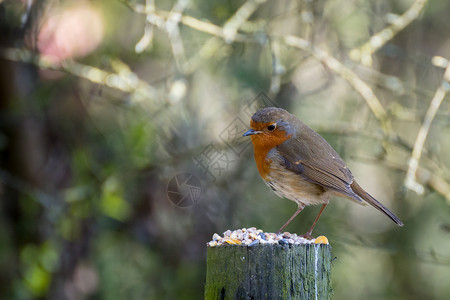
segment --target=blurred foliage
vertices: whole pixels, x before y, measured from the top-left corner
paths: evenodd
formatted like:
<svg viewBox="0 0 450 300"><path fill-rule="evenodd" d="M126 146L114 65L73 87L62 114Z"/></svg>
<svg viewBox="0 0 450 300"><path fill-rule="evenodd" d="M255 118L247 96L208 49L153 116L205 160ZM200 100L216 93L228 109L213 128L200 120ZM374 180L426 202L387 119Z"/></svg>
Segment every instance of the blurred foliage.
<svg viewBox="0 0 450 300"><path fill-rule="evenodd" d="M328 236L334 253L333 283L335 299L448 299L450 288L445 279L450 277L449 190L450 106L445 98L436 113L421 155L416 180L426 188L421 196L403 187L413 146L437 87L447 84L443 68L431 63L434 56L448 57L450 42L448 30L450 2L430 0L414 20L370 56L372 65L351 59L349 54L396 20L418 0L368 1L319 0L277 1L167 1L153 0L43 1L0 1L0 193L1 201L0 236L0 299L202 299L205 275L206 243L216 231L255 226L271 233L279 228L295 210L295 204L276 197L259 179L249 141L240 136L258 106L276 105L287 109L322 134L344 158L361 185L403 219L405 227L397 228L378 212L341 199L333 200L322 216L315 233ZM201 190L181 185L182 195L192 193L193 204L182 209L170 196L168 183L176 175L188 171L201 181ZM363 93L328 58L334 58L372 90L385 112L385 119L379 119ZM305 233L320 207L309 207L287 227L290 232ZM244 5L254 5L247 20L237 20L236 35L232 35L236 12ZM303 46L289 46L283 39L290 35L302 38ZM383 122L390 122L389 132L383 131Z"/></svg>

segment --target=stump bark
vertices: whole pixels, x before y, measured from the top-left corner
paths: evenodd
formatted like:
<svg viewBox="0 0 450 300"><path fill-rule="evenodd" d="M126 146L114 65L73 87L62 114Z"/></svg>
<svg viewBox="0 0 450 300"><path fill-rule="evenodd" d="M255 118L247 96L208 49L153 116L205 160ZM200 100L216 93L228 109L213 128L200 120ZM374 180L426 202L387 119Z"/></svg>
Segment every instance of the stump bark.
<svg viewBox="0 0 450 300"><path fill-rule="evenodd" d="M207 273L205 289L205 299L331 299L332 290L331 281L331 246L324 244L309 244L293 245L265 244L252 247L232 245L213 247L207 247Z"/></svg>

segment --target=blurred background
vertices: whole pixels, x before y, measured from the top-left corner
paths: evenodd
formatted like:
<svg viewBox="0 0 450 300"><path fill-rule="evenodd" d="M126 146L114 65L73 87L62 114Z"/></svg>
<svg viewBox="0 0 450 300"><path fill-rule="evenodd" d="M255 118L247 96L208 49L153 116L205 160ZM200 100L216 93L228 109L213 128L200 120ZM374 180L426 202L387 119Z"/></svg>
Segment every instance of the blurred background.
<svg viewBox="0 0 450 300"><path fill-rule="evenodd" d="M450 2L435 0L315 0L250 1L236 0L205 1L113 0L81 1L31 0L0 1L0 299L202 299L206 270L206 244L216 232L254 226L273 233L296 211L295 203L277 197L259 178L249 140L241 136L248 127L251 115L261 106L284 107L325 137L346 161L361 186L396 213L406 225L401 229L376 210L337 197L330 202L314 232L328 237L333 248L333 277L334 299L448 299L450 271L450 105L445 96L449 86L446 70L450 51ZM307 207L286 229L302 235L313 221L320 207Z"/></svg>

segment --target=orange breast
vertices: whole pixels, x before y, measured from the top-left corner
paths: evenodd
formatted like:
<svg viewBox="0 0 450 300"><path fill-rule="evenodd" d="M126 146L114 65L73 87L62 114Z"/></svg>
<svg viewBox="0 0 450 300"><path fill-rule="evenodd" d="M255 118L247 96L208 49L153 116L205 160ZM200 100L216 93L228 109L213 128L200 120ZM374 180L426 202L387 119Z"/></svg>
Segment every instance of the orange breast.
<svg viewBox="0 0 450 300"><path fill-rule="evenodd" d="M254 149L255 163L256 161L257 168L260 174L263 179L268 180L267 177L270 171L270 165L273 161L267 157L270 150L279 145L291 137L291 135L286 135L285 132L281 132L281 134L271 134L269 135L264 133L256 135L252 135L251 139Z"/></svg>
<svg viewBox="0 0 450 300"><path fill-rule="evenodd" d="M257 151L255 147L255 160L257 167L258 170L260 174L263 179L267 180L267 177L270 171L269 167L272 162L272 160L268 158L266 158L269 150L265 149L257 148L258 149Z"/></svg>

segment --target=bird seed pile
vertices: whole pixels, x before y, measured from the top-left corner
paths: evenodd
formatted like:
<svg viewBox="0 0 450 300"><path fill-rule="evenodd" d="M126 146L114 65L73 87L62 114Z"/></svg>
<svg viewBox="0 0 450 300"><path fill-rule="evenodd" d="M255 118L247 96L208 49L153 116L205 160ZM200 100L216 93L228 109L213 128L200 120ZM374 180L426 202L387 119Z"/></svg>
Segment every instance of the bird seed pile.
<svg viewBox="0 0 450 300"><path fill-rule="evenodd" d="M282 245L311 244L328 244L327 237L321 236L315 239L309 240L294 233L285 232L278 235L274 233L266 233L262 230L252 227L250 228L246 228L238 229L233 231L229 230L225 231L222 236L216 233L213 236L211 241L207 243L207 246L213 247L225 245L255 246L261 244L278 244Z"/></svg>

